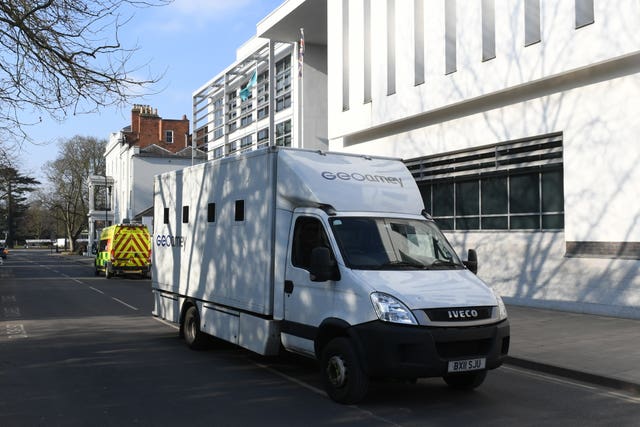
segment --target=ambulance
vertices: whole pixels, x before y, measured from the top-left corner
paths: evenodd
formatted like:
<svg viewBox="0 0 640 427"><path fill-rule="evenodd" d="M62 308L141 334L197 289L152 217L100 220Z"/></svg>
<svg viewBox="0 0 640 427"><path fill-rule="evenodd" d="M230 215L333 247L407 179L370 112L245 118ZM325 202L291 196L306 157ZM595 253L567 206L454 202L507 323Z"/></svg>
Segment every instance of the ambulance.
<svg viewBox="0 0 640 427"><path fill-rule="evenodd" d="M500 296L476 276L477 254L471 249L463 262L425 209L417 184L403 162L397 159L276 147L269 147L158 175L154 179L154 216L152 278L154 316L175 324L189 347L197 350L206 344L209 335L238 345L262 355L276 355L283 349L319 360L324 387L332 400L349 405L365 398L370 380L390 378L412 381L428 377L442 377L449 387L472 390L483 382L489 370L500 367L509 352L510 329L505 306Z"/></svg>
<svg viewBox="0 0 640 427"><path fill-rule="evenodd" d="M120 274L137 274L145 278L149 276L151 268L151 241L149 231L145 225L123 221L123 223L104 228L101 233L99 246L95 261L95 276L103 272L107 279Z"/></svg>

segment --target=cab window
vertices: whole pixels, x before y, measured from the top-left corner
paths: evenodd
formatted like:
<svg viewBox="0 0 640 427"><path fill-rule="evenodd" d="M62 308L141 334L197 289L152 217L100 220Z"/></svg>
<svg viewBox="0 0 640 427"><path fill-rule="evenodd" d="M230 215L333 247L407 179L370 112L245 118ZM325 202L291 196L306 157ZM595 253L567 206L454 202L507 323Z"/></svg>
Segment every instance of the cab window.
<svg viewBox="0 0 640 427"><path fill-rule="evenodd" d="M308 270L310 266L311 252L315 247L321 246L330 248L329 241L321 222L317 218L309 217L301 217L296 220L292 248L292 264L296 267L302 268Z"/></svg>

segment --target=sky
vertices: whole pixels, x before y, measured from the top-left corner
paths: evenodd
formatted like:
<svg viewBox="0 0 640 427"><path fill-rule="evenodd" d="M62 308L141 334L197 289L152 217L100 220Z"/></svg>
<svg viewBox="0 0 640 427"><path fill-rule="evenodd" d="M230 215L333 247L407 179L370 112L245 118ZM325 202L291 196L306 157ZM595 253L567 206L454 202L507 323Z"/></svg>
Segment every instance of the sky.
<svg viewBox="0 0 640 427"><path fill-rule="evenodd" d="M135 60L136 64L147 64L151 75L163 75L162 80L151 90L159 93L134 100L135 104L146 104L157 109L160 117L168 119L180 119L184 114L191 122L192 116L192 93L235 61L237 49L256 34L256 25L285 0L175 0L170 5L156 8L138 9L134 17L124 28L122 39L124 46L138 46ZM103 109L99 113L71 116L60 124L43 116L41 124L29 127L27 131L35 143L25 142L18 153L18 163L22 172L44 180L41 168L44 163L57 157L59 140L71 138L76 135L108 139L111 132L116 132L130 124L131 105L121 109L113 107Z"/></svg>

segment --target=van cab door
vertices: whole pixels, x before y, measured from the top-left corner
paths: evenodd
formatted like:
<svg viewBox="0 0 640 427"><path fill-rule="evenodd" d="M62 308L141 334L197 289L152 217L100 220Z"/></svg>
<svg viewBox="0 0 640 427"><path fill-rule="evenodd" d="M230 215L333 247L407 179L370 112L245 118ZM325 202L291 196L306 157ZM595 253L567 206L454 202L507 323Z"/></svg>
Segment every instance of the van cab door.
<svg viewBox="0 0 640 427"><path fill-rule="evenodd" d="M335 260L334 251L320 217L312 214L299 213L294 215L292 225L285 277L284 296L284 320L282 326L282 337L283 345L289 350L314 355L314 340L318 326L333 312L335 290L339 283L334 280L330 280L318 282L312 281L310 276L311 254L314 248L324 247L329 249L331 258Z"/></svg>

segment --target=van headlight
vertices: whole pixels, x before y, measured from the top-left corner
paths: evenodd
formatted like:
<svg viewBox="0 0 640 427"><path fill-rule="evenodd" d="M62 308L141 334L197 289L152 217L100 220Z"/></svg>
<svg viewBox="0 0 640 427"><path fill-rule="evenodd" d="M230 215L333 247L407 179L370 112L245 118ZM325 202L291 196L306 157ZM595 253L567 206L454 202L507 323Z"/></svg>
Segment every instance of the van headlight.
<svg viewBox="0 0 640 427"><path fill-rule="evenodd" d="M373 292L370 297L377 315L379 319L386 322L417 325L418 323L416 319L409 309L401 302L395 298L387 294L378 292Z"/></svg>
<svg viewBox="0 0 640 427"><path fill-rule="evenodd" d="M497 301L498 305L498 317L500 321L507 319L508 316L506 307L500 295L499 295L493 290L492 290Z"/></svg>

